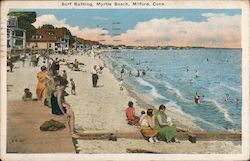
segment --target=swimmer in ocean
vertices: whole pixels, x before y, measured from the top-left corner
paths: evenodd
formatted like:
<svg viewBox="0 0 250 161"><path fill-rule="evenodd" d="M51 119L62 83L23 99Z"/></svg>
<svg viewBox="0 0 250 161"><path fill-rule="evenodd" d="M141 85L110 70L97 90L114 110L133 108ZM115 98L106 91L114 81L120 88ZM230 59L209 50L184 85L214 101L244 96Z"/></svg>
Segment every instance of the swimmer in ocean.
<svg viewBox="0 0 250 161"><path fill-rule="evenodd" d="M196 93L194 100L195 98L195 103L199 105L200 103L200 95L199 97L197 90Z"/></svg>
<svg viewBox="0 0 250 161"><path fill-rule="evenodd" d="M197 69L195 75L196 78L199 77Z"/></svg>
<svg viewBox="0 0 250 161"><path fill-rule="evenodd" d="M226 103L229 99L229 94L226 94L225 97L225 98Z"/></svg>

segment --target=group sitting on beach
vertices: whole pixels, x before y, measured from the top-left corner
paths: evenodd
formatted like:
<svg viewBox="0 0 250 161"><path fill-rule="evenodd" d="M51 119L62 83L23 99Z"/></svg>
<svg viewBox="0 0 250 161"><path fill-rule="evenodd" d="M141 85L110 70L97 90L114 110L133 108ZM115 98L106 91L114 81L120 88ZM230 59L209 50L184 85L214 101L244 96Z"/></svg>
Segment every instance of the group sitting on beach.
<svg viewBox="0 0 250 161"><path fill-rule="evenodd" d="M140 126L140 131L145 138L151 143L156 143L160 141L158 140L164 141L168 143L170 142L174 142L179 143L179 141L176 137L176 133L177 133L176 127L172 122L171 118L165 113L166 108L164 105L160 105L158 111L154 113L154 110L150 108L147 111L146 116L144 111L143 110L140 117L139 117L135 115L135 110L133 106L133 102L129 100L128 106L130 106L126 109L127 123L130 125Z"/></svg>

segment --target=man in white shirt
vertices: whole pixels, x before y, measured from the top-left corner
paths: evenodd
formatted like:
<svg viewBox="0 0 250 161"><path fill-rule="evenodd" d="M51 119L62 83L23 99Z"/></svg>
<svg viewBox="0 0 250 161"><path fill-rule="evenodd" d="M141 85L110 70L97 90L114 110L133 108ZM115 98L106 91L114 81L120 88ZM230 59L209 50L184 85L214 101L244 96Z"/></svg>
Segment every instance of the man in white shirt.
<svg viewBox="0 0 250 161"><path fill-rule="evenodd" d="M92 70L91 75L92 73L92 83L93 87L97 87L98 74L97 70L97 66L95 65Z"/></svg>

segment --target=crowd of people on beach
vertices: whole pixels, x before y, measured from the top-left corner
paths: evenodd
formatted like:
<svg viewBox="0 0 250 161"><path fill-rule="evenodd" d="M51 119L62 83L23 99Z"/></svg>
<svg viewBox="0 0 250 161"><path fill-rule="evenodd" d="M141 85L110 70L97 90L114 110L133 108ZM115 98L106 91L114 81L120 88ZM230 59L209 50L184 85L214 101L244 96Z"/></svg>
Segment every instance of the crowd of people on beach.
<svg viewBox="0 0 250 161"><path fill-rule="evenodd" d="M25 67L25 62L28 61L29 66L37 67L41 66L40 71L37 75L38 82L36 89L36 98L33 98L33 94L31 92L29 88L25 88L22 98L23 101L40 101L44 103L44 105L50 107L52 114L57 115L63 115L68 120L68 124L70 129L70 133L73 138L80 138L75 132L75 117L74 112L72 108L68 102L64 98L70 94L65 91L69 83L71 86L71 94L76 96L76 85L73 78L68 79L68 76L66 70L61 70L60 66L64 65L72 71L78 72L79 71L86 72L86 70L81 69L80 65L84 66L86 64L79 62L76 58L73 63L63 59L58 59L58 57L52 58L49 53L45 53L41 54L36 53L28 54L22 54L19 59L22 63L22 67ZM92 85L94 88L98 87L98 79L99 79L98 75L102 73L104 67L99 65L94 65L92 70L90 73L92 77ZM43 58L42 64L39 64L39 58ZM92 53L96 57L100 58L100 55ZM32 60L32 57L37 58Z"/></svg>
<svg viewBox="0 0 250 161"><path fill-rule="evenodd" d="M160 105L158 111L156 111L152 108L148 108L145 114L145 111L141 111L141 113L140 117L136 116L135 114L135 110L132 101L128 101L128 106L126 110L127 123L130 125L138 126L140 127L140 131L143 136L147 140L151 143L158 143L160 139L160 141L164 141L168 143L173 142L180 143L178 139L176 137L177 129L176 131L176 126L172 123L172 119L165 113L166 109L165 105Z"/></svg>

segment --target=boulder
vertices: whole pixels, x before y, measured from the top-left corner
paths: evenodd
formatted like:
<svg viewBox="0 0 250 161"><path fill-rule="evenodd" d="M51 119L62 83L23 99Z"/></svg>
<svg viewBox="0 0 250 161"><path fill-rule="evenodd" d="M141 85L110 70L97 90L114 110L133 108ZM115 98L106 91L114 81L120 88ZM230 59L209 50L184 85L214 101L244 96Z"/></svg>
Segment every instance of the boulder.
<svg viewBox="0 0 250 161"><path fill-rule="evenodd" d="M43 131L55 131L63 129L66 127L64 124L58 121L52 119L48 121L46 121L40 126L40 130Z"/></svg>

